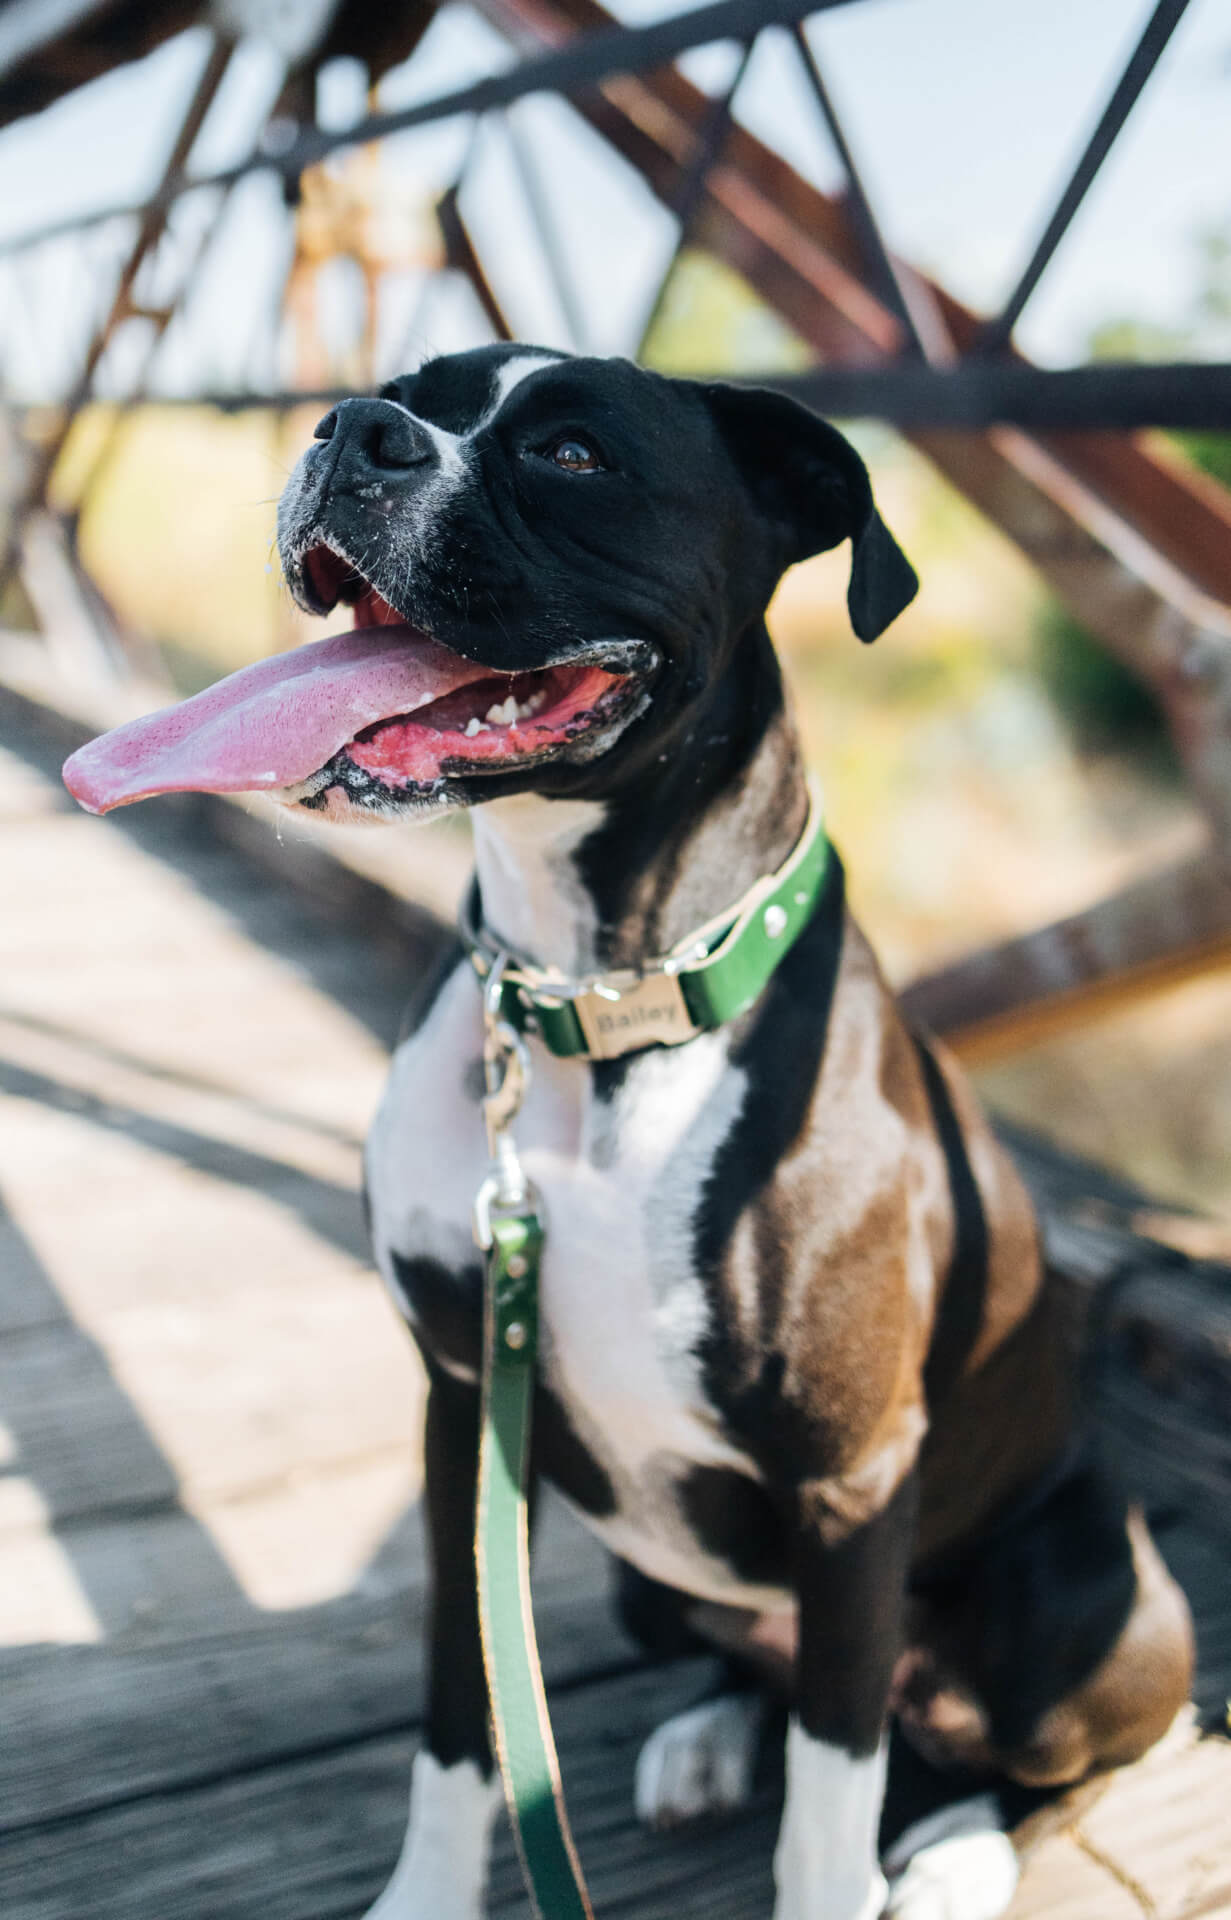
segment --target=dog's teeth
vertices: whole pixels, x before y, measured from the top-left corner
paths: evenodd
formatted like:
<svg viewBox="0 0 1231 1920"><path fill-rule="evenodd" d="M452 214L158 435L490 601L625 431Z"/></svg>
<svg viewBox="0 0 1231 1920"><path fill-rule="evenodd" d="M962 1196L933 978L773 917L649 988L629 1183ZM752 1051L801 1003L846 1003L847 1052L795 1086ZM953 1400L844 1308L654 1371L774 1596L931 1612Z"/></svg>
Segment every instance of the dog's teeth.
<svg viewBox="0 0 1231 1920"><path fill-rule="evenodd" d="M476 716L469 720L464 731L464 737L472 738L481 732L490 730L488 726Z"/></svg>
<svg viewBox="0 0 1231 1920"><path fill-rule="evenodd" d="M486 712L484 720L492 725L511 726L519 720L525 720L535 713L544 702L546 695L541 691L532 695L524 702L520 702L511 694L501 703L493 704Z"/></svg>

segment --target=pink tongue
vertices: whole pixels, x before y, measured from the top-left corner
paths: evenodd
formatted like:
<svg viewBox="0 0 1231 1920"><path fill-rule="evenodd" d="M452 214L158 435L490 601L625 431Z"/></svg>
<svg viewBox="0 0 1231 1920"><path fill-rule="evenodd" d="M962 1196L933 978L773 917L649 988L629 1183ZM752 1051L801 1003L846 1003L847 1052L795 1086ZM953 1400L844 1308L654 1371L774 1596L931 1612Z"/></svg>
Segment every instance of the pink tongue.
<svg viewBox="0 0 1231 1920"><path fill-rule="evenodd" d="M244 668L185 702L122 725L80 748L67 762L62 773L68 790L88 811L100 813L158 793L185 791L226 792L275 789L302 781L319 770L362 729L378 721L412 711L491 672L437 645L413 628L368 626L312 643Z"/></svg>

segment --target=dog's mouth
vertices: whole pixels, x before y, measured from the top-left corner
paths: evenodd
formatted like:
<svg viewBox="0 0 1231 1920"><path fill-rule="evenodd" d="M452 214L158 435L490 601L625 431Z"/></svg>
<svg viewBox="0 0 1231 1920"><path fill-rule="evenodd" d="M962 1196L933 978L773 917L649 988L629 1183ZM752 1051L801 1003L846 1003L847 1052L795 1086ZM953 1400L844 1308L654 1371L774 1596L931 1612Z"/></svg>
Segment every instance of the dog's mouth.
<svg viewBox="0 0 1231 1920"><path fill-rule="evenodd" d="M508 674L464 657L409 624L345 557L319 544L301 562L306 596L322 614L342 600L354 608L354 629L255 663L183 703L113 730L79 750L64 766L65 783L84 808L99 813L160 793L261 791L319 807L330 785L365 802L422 799L465 777L514 773L560 757L583 759L606 749L638 703L647 648L627 641L578 650L538 668Z"/></svg>

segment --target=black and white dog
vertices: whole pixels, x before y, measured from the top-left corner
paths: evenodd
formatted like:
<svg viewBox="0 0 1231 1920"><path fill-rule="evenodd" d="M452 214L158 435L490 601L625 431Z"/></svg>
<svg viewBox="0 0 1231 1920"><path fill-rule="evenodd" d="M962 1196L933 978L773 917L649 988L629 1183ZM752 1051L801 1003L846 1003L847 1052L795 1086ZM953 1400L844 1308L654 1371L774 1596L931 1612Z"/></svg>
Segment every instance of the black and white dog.
<svg viewBox="0 0 1231 1920"><path fill-rule="evenodd" d="M534 1461L621 1560L625 1618L658 1648L708 1642L731 1657L733 1690L658 1730L637 1767L638 1810L656 1823L738 1803L748 1792L767 1691L791 1701L774 1920L875 1920L888 1896L876 1850L890 1712L930 1756L1042 1785L1136 1756L1165 1730L1189 1691L1188 1615L1145 1530L1079 1445L1056 1308L1026 1196L950 1060L908 1032L845 905L836 856L815 912L754 1006L728 1026L610 1060L555 1059L538 1045L518 1145L548 1213ZM644 964L725 909L789 856L808 815L804 770L763 612L784 568L850 538L852 625L871 640L914 594L915 577L874 510L865 467L842 436L781 396L658 377L626 363L499 346L445 358L327 415L282 497L278 539L290 591L314 613L353 601L357 631L250 669L184 707L99 742L69 784L97 808L175 787L255 788L333 819L410 819L472 805L482 923L501 948L571 980ZM496 1805L472 1556L482 1294L470 1210L484 1172L480 988L460 948L399 1048L368 1150L375 1255L421 1346L430 1379L425 1460L433 1576L426 1745L416 1762L406 1846L371 1920L478 1920ZM893 1883L890 1909L918 1920L988 1920L1010 1901L1016 1870L1006 1837L985 1832L923 1848Z"/></svg>

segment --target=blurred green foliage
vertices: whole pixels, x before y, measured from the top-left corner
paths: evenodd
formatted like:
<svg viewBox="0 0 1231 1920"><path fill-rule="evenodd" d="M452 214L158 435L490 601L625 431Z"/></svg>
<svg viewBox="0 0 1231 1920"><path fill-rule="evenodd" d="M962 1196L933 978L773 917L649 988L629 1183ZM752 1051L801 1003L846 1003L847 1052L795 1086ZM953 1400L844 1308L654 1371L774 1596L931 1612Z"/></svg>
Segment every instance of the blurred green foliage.
<svg viewBox="0 0 1231 1920"><path fill-rule="evenodd" d="M1092 753L1123 752L1139 757L1145 752L1160 772L1177 769L1160 706L1144 683L1095 639L1057 601L1045 601L1033 633L1033 652L1036 668L1079 749Z"/></svg>
<svg viewBox="0 0 1231 1920"><path fill-rule="evenodd" d="M642 356L646 364L664 373L686 377L725 372L768 371L783 372L803 370L815 360L805 343L754 291L741 275L713 256L686 248L674 267L649 330Z"/></svg>
<svg viewBox="0 0 1231 1920"><path fill-rule="evenodd" d="M1231 488L1231 434L1214 432L1191 432L1174 436L1194 464Z"/></svg>

